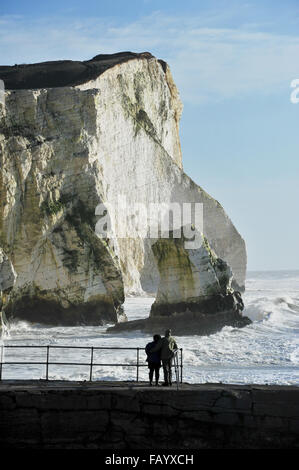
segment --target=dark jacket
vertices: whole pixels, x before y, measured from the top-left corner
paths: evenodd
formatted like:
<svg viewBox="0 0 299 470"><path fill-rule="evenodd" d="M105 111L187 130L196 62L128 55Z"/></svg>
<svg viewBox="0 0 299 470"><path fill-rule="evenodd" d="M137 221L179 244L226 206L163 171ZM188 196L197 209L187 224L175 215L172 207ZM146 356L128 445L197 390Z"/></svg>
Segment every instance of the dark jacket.
<svg viewBox="0 0 299 470"><path fill-rule="evenodd" d="M147 357L146 361L152 363L160 364L160 352L150 352L152 348L156 345L157 345L157 342L153 341L153 342L147 344L145 348L145 351L147 355Z"/></svg>
<svg viewBox="0 0 299 470"><path fill-rule="evenodd" d="M173 350L174 352L178 348L177 344L175 340L172 336L166 336L168 337L164 337L161 339L156 343L155 344L154 342L153 353L158 352L160 352L162 361L171 359L173 356Z"/></svg>

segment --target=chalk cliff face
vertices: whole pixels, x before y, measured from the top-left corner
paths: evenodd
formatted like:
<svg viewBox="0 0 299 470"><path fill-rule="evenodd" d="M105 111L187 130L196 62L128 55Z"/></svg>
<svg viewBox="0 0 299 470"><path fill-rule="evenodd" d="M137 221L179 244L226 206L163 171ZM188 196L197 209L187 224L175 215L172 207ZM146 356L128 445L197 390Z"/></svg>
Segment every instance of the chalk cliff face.
<svg viewBox="0 0 299 470"><path fill-rule="evenodd" d="M99 239L95 234L95 207L103 198L102 169L97 157L95 114L95 104L93 92L84 93L72 88L58 88L46 90L25 90L6 93L6 114L2 122L2 134L0 138L1 154L1 170L0 243L9 256L17 275L17 280L5 309L7 315L42 322L72 324L87 321L93 324L103 320L117 321L124 298L122 275L117 257L104 240Z"/></svg>
<svg viewBox="0 0 299 470"><path fill-rule="evenodd" d="M7 256L0 247L0 338L1 340L2 333L5 329L6 325L5 324L5 316L2 310L3 305L5 305L10 292L14 285L16 280L16 274L13 267L11 262Z"/></svg>
<svg viewBox="0 0 299 470"><path fill-rule="evenodd" d="M232 276L232 271L228 264L222 260L212 251L206 238L202 236L201 246L197 249L186 249L184 245L184 238L159 239L152 247L157 262L160 275L160 281L155 302L152 306L151 315L158 315L156 314L168 315L172 312L176 312L185 311L187 308L199 310L203 303L205 306L204 310L207 310L207 306L211 301L213 305L211 310L216 314L215 301L218 297L227 298L234 292L231 286Z"/></svg>
<svg viewBox="0 0 299 470"><path fill-rule="evenodd" d="M207 328L212 331L226 325L241 327L251 323L250 319L241 315L244 307L240 293L235 291L232 286L233 273L229 265L217 256L210 246L206 238L200 234L201 240L201 246L197 249L186 249L184 237L167 239L159 239L152 247L158 266L160 274L160 281L156 298L151 309L150 317L156 319L160 317L173 317L173 326L178 333L185 334L200 334Z"/></svg>
<svg viewBox="0 0 299 470"><path fill-rule="evenodd" d="M150 240L145 236L107 240L99 238L95 232L96 218L95 209L99 203L117 204L119 195L125 197L128 204L141 203L202 202L204 214L204 233L216 254L230 265L236 282L241 288L244 284L246 265L245 243L219 204L183 172L179 133L179 123L182 105L168 66L147 53L142 54L124 53L110 56L96 56L92 61L80 62L66 61L15 67L0 67L0 76L6 84L5 107L0 107L0 246L5 252L17 276L15 284L6 302L5 309L7 316L48 323L74 324L78 322L97 324L106 321L116 322L125 319L121 307L126 293L156 292L159 283L160 275L151 247L156 240Z"/></svg>

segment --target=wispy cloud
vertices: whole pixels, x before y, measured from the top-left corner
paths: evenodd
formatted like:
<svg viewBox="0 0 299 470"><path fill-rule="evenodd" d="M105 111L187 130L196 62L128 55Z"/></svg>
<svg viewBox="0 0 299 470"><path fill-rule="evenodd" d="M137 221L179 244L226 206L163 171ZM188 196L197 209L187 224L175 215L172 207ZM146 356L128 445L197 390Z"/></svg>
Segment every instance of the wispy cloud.
<svg viewBox="0 0 299 470"><path fill-rule="evenodd" d="M277 35L264 32L256 24L238 28L230 28L212 27L207 19L187 17L170 17L158 12L134 22L123 24L112 19L95 18L73 19L42 18L38 20L32 20L19 16L6 16L0 17L1 64L26 63L49 60L66 59L81 60L90 58L99 53L111 53L123 50L148 51L167 61L170 65L184 101L197 103L208 100L218 100L255 93L275 93L288 86L292 79L299 77L299 36Z"/></svg>

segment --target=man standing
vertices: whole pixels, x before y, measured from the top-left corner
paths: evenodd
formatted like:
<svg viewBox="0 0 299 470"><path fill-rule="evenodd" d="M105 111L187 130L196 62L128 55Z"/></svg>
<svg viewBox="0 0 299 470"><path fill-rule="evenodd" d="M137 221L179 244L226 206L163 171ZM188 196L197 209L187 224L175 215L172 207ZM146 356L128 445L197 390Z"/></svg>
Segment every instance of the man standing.
<svg viewBox="0 0 299 470"><path fill-rule="evenodd" d="M151 350L151 352L156 352L161 351L161 357L164 375L164 381L163 386L172 386L172 359L174 355L174 351L178 349L177 344L175 340L171 335L171 330L167 329L165 332L165 337L159 340L157 344Z"/></svg>

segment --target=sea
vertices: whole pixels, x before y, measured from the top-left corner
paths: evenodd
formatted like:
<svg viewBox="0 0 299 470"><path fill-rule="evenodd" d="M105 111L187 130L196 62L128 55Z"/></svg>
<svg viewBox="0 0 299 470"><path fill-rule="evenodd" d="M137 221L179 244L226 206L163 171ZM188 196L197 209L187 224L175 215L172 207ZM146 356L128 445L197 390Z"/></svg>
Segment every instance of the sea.
<svg viewBox="0 0 299 470"><path fill-rule="evenodd" d="M173 333L179 346L179 370L182 374L182 381L189 383L273 384L299 385L299 270L297 271L286 271L248 272L243 300L245 305L244 314L252 320L251 324L243 328L225 327L217 333L206 336L177 336L174 329ZM148 371L144 346L153 339L150 335L141 332L111 333L105 332L109 325L101 326L50 327L38 324L33 325L25 322L18 322L10 325L3 339L2 379L45 379L47 373L50 380L66 380L123 381L148 381ZM129 320L144 318L148 316L155 297L127 297L124 306L125 312ZM91 356L94 366L90 368ZM47 353L49 365L46 367ZM35 346L30 349L22 346Z"/></svg>

